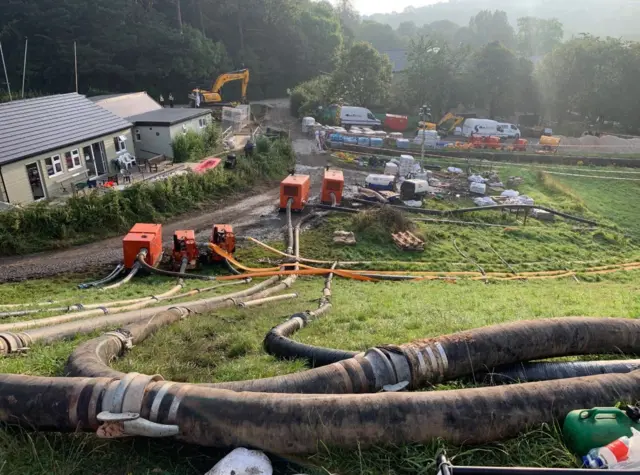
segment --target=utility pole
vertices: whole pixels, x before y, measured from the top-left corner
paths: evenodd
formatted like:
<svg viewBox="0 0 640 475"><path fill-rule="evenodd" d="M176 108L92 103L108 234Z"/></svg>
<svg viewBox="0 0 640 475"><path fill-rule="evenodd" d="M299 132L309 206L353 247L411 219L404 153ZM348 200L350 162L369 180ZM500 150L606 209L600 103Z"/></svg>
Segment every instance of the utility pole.
<svg viewBox="0 0 640 475"><path fill-rule="evenodd" d="M181 36L183 33L183 28L181 12L181 0L176 0L177 13L177 17L179 29Z"/></svg>
<svg viewBox="0 0 640 475"><path fill-rule="evenodd" d="M6 83L9 96L9 100L12 101L12 98L10 86L7 69L1 43L0 44L0 56L2 60Z"/></svg>
<svg viewBox="0 0 640 475"><path fill-rule="evenodd" d="M198 0L198 9L199 13L201 30L204 36L206 37L205 25L204 24L202 9L202 0Z"/></svg>
<svg viewBox="0 0 640 475"><path fill-rule="evenodd" d="M74 60L75 80L75 92L78 93L78 77L77 58L77 48L76 41L74 41Z"/></svg>
<svg viewBox="0 0 640 475"><path fill-rule="evenodd" d="M420 116L422 123L422 135L421 140L422 138L421 153L421 161L424 161L425 137L426 126L427 120L431 118L431 109L428 105L424 105L420 107L419 117Z"/></svg>
<svg viewBox="0 0 640 475"><path fill-rule="evenodd" d="M26 74L27 54L28 42L28 38L25 38L25 48L24 59L23 70L22 85L22 89L21 98L23 98L24 100L25 82Z"/></svg>

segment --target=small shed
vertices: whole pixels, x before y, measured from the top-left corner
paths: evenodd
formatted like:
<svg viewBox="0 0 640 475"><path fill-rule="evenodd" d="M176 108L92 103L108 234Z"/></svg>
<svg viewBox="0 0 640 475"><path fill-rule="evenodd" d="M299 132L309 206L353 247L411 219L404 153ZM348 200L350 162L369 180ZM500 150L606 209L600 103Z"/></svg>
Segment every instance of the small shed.
<svg viewBox="0 0 640 475"><path fill-rule="evenodd" d="M207 109L181 108L160 108L159 110L155 110L129 117L129 121L134 124L133 133L135 151L138 159L145 160L161 155L166 157L173 158L172 142L181 134L186 134L189 130L201 133L212 121L211 111Z"/></svg>

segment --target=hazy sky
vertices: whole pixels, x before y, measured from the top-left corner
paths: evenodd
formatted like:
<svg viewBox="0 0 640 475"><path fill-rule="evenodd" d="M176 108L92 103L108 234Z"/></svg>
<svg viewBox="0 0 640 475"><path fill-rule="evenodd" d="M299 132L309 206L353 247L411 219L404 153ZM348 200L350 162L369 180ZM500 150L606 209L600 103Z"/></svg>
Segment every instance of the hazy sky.
<svg viewBox="0 0 640 475"><path fill-rule="evenodd" d="M395 11L399 12L403 11L405 7L412 5L417 7L437 3L444 0L353 0L354 7L362 14L385 13Z"/></svg>

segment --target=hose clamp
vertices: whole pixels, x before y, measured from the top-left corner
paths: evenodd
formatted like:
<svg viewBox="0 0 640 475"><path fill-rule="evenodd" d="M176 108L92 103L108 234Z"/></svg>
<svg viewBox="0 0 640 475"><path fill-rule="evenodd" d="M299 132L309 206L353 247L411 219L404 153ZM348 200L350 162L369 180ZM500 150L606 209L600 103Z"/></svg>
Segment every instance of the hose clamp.
<svg viewBox="0 0 640 475"><path fill-rule="evenodd" d="M192 311L189 309L185 307L181 307L175 306L176 307L172 307L168 308L168 311L177 310L181 313L180 318L181 320L187 317Z"/></svg>
<svg viewBox="0 0 640 475"><path fill-rule="evenodd" d="M115 438L139 435L149 437L165 437L179 434L179 426L158 424L140 417L143 399L146 393L147 388L150 383L164 380L159 374L151 376L137 373L128 373L122 379L111 384L105 393L103 401L103 406L106 410L98 414L96 419L103 423L97 430L98 437L105 438Z"/></svg>
<svg viewBox="0 0 640 475"><path fill-rule="evenodd" d="M397 384L398 382L395 371L391 362L385 353L379 349L374 347L366 351L364 357L366 359L370 362L374 372L376 387L377 390L381 390L384 386Z"/></svg>
<svg viewBox="0 0 640 475"><path fill-rule="evenodd" d="M118 329L118 330L106 332L104 335L107 336L113 336L117 338L121 341L124 350L129 350L133 348L133 340L132 335L129 331L122 329Z"/></svg>
<svg viewBox="0 0 640 475"><path fill-rule="evenodd" d="M178 425L168 425L160 424L141 418L139 413L128 412L122 413L112 413L107 411L103 411L97 415L98 421L102 422L96 433L99 438L118 438L136 436L152 437L154 438L175 436L181 432Z"/></svg>

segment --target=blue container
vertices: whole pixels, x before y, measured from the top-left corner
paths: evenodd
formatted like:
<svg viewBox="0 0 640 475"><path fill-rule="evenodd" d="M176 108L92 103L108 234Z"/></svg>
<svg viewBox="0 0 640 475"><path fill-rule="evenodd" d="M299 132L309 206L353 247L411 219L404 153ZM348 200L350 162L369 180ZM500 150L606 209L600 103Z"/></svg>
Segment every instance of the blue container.
<svg viewBox="0 0 640 475"><path fill-rule="evenodd" d="M347 144L357 144L358 142L357 138L352 136L344 136L344 143Z"/></svg>
<svg viewBox="0 0 640 475"><path fill-rule="evenodd" d="M369 137L358 137L357 141L358 145L363 146L368 146L370 145L370 141Z"/></svg>
<svg viewBox="0 0 640 475"><path fill-rule="evenodd" d="M341 134L337 133L332 133L329 137L329 139L333 142L341 142L343 141L343 137Z"/></svg>
<svg viewBox="0 0 640 475"><path fill-rule="evenodd" d="M370 143L372 147L382 147L384 142L382 138L376 137L370 139Z"/></svg>
<svg viewBox="0 0 640 475"><path fill-rule="evenodd" d="M439 148L445 148L447 146L448 142L442 141L437 141L436 143L436 147Z"/></svg>
<svg viewBox="0 0 640 475"><path fill-rule="evenodd" d="M409 149L410 147L410 141L407 139L397 139L396 143L397 147L397 148L404 149Z"/></svg>

